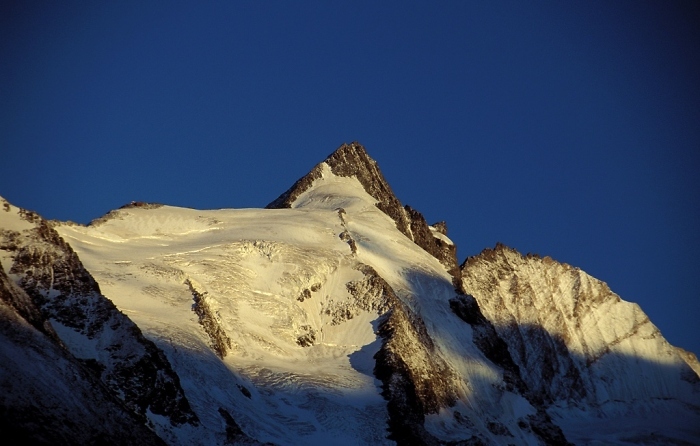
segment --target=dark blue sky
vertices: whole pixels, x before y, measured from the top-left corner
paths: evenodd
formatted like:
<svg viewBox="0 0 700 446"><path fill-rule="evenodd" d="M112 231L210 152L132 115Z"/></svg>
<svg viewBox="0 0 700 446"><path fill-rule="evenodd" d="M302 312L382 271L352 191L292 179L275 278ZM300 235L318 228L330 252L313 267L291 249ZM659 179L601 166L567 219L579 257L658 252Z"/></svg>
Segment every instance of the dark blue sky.
<svg viewBox="0 0 700 446"><path fill-rule="evenodd" d="M86 222L134 199L198 208L263 207L344 142L360 141L377 161L400 200L423 212L429 221L446 220L462 260L500 241L525 253L534 252L577 266L609 284L622 298L639 303L670 342L700 354L700 183L700 2L638 1L444 2L436 6L425 2L208 2L2 2L0 9L0 194L16 205L37 211L47 218Z"/></svg>

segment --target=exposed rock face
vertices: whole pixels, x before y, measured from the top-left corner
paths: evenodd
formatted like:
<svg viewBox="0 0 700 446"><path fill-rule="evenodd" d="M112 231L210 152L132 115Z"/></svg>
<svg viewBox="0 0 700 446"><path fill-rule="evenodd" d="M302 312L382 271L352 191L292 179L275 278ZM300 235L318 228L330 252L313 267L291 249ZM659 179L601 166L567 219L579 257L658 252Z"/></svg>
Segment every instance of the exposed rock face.
<svg viewBox="0 0 700 446"><path fill-rule="evenodd" d="M388 401L390 438L401 444L439 444L439 441L424 428L425 415L438 412L440 408L452 406L457 398L454 389L455 374L440 357L434 354L435 347L420 318L413 316L406 307L398 303L381 323L377 332L385 341L376 356L375 376L383 382L383 395Z"/></svg>
<svg viewBox="0 0 700 446"><path fill-rule="evenodd" d="M195 286L189 278L185 282L193 296L193 311L197 314L200 323L210 338L212 348L222 360L230 350L232 346L230 339L221 325L216 315L211 309L206 299L206 292L200 292Z"/></svg>
<svg viewBox="0 0 700 446"><path fill-rule="evenodd" d="M118 445L164 445L163 441L153 432L144 425L142 420L129 410L107 390L90 368L73 357L63 346L47 321L41 322L41 313L26 293L9 280L4 270L0 267L0 435L7 444L60 445L91 444Z"/></svg>
<svg viewBox="0 0 700 446"><path fill-rule="evenodd" d="M697 357L694 353L690 352L676 346L676 351L680 356L690 367L695 373L695 375L691 373L686 373L687 378L686 378L689 382L693 382L700 381L700 363Z"/></svg>
<svg viewBox="0 0 700 446"><path fill-rule="evenodd" d="M441 238L434 236L430 228L422 214L409 206L405 206L405 211L410 220L411 237L414 242L432 255L442 263L453 277L453 283L458 290L460 286L460 277L461 271L458 264L456 254L456 245L447 242ZM447 225L443 221L437 233L447 236Z"/></svg>
<svg viewBox="0 0 700 446"><path fill-rule="evenodd" d="M681 377L695 374L675 348L669 345L637 305L623 301L602 282L569 265L559 263L548 257L525 256L500 244L493 249L486 249L480 255L468 258L462 266L464 289L475 298L483 314L503 340L531 395L547 406L589 406L608 414L629 411L631 406L641 411L665 399L685 400L697 410L697 383L686 388ZM658 362L660 357L665 358L663 363Z"/></svg>
<svg viewBox="0 0 700 446"><path fill-rule="evenodd" d="M59 345L61 344L60 338L51 325L44 317L39 309L28 295L10 281L3 268L0 268L0 278L3 284L3 291L1 297L7 305L11 306L18 315L40 332L44 334ZM1 244L0 249L4 249Z"/></svg>
<svg viewBox="0 0 700 446"><path fill-rule="evenodd" d="M322 164L327 164L335 175L343 177L354 177L361 183L367 193L377 200L376 206L394 220L397 228L407 237L439 260L457 280L459 272L455 246L433 236L429 226L422 214L407 206L404 208L383 176L375 160L370 158L363 146L356 142L349 144L344 144L326 158L324 162L316 166L306 175L300 179L288 190L265 207L271 209L290 208L298 197L313 185L314 180L319 179L322 174Z"/></svg>
<svg viewBox="0 0 700 446"><path fill-rule="evenodd" d="M394 293L389 286L376 272L370 265L360 264L355 267L358 271L362 272L364 276L362 280L348 282L345 287L353 298L353 301L334 302L325 308L324 312L332 318L331 325L338 325L357 316L363 312L370 312L379 315L385 314L395 302L391 297Z"/></svg>
<svg viewBox="0 0 700 446"><path fill-rule="evenodd" d="M375 356L376 363L373 374L382 382L382 394L388 403L390 438L401 444L439 444L438 440L423 428L425 414L438 413L440 407L447 407L455 403L456 397L453 384L456 378L453 371L439 356L435 355L435 346L419 316L412 314L396 295L390 285L369 265L359 265L358 269L364 274L363 280L347 283L347 289L355 299L352 311L347 310L351 318L353 312L370 311L383 316L376 332L382 339L382 346Z"/></svg>
<svg viewBox="0 0 700 446"><path fill-rule="evenodd" d="M447 230L447 225L445 221L439 221L441 222L437 222L432 225L431 225L434 230L446 236L448 231Z"/></svg>
<svg viewBox="0 0 700 446"><path fill-rule="evenodd" d="M11 264L9 274L30 298L31 303L15 299L12 303L35 327L51 337L57 337L75 357L92 366L98 377L136 413L145 418L148 411L166 417L174 424L197 424L198 420L180 386L179 380L162 351L143 336L137 326L100 293L99 286L82 264L74 251L44 219L29 211L17 210L17 217L29 224L23 231L3 230L0 234L0 252ZM11 207L5 212L13 212Z"/></svg>

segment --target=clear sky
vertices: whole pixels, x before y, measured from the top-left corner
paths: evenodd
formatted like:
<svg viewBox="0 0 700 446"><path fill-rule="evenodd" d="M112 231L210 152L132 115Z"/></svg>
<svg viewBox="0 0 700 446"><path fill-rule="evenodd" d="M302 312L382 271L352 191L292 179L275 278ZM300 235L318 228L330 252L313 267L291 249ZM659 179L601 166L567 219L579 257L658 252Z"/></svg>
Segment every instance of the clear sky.
<svg viewBox="0 0 700 446"><path fill-rule="evenodd" d="M193 2L73 2L3 1L0 10L0 194L16 205L36 211L46 218L86 222L135 199L198 208L264 207L344 142L360 141L377 161L400 200L423 212L429 222L446 220L461 261L500 241L524 253L532 252L577 266L609 284L624 300L637 302L672 344L700 353L700 1L491 1L440 2L310 1Z"/></svg>

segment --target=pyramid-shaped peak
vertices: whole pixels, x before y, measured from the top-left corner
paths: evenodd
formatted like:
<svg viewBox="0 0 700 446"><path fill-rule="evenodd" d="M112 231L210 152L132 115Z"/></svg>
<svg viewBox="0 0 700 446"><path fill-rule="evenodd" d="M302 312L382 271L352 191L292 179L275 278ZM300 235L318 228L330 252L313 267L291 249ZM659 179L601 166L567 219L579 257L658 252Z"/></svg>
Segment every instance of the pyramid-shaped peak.
<svg viewBox="0 0 700 446"><path fill-rule="evenodd" d="M294 185L266 207L271 209L290 208L299 196L313 186L314 181L322 177L324 165L328 166L334 175L342 177L353 177L357 179L367 193L377 200L377 207L393 219L396 223L398 229L411 238L410 223L401 203L394 194L381 172L376 162L367 153L364 147L357 142L343 144L331 154L321 163L315 166L308 174L296 181Z"/></svg>
<svg viewBox="0 0 700 446"><path fill-rule="evenodd" d="M321 163L314 167L308 174L301 178L288 190L266 207L270 209L291 208L299 196L313 187L314 181L322 177L325 165L333 174L340 177L352 177L358 180L365 192L377 200L376 206L394 221L398 230L411 240L442 262L454 277L458 277L459 269L456 258L456 248L452 244L436 239L422 214L408 206L404 207L395 195L380 170L376 161L371 158L363 146L357 142L345 143L338 148Z"/></svg>
<svg viewBox="0 0 700 446"><path fill-rule="evenodd" d="M375 160L370 157L365 149L361 144L356 142L349 144L344 144L325 159L324 163L330 167L333 174L343 177L355 177L362 185L367 193L379 201L389 204L401 206L379 168Z"/></svg>
<svg viewBox="0 0 700 446"><path fill-rule="evenodd" d="M400 219L403 213L397 210L402 208L401 204L394 194L381 172L375 160L370 157L364 147L358 142L345 143L338 148L321 163L315 166L310 172L300 179L288 190L266 207L269 208L290 208L295 201L301 194L310 189L316 179L321 178L324 164L328 166L334 175L342 177L355 177L360 183L366 192L378 201L378 207L395 219ZM393 208L393 212L386 211Z"/></svg>
<svg viewBox="0 0 700 446"><path fill-rule="evenodd" d="M369 157L366 150L363 145L356 141L350 143L344 143L333 152L328 158L335 156L348 156L346 155Z"/></svg>
<svg viewBox="0 0 700 446"><path fill-rule="evenodd" d="M364 147L359 142L353 142L349 144L345 142L323 161L330 165L338 167L347 166L347 168L371 165L376 166L376 161L371 158Z"/></svg>

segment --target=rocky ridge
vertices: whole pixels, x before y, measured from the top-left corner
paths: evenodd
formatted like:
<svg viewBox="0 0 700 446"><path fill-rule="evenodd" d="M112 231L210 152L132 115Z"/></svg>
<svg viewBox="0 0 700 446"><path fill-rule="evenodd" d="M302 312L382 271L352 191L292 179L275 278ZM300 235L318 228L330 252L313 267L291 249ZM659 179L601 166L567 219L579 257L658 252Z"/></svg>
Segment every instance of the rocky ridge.
<svg viewBox="0 0 700 446"><path fill-rule="evenodd" d="M506 346L514 364L508 368L517 369L528 394L558 418L566 409L587 410L602 418L629 414L632 408L639 413L669 410L665 402L674 401L696 413L700 413L697 395L700 391L696 373L698 360L692 355L685 355L666 341L658 330L636 304L623 301L604 283L569 265L557 262L550 258L523 254L498 243L494 249L485 249L481 254L468 258L462 266L463 285Z"/></svg>
<svg viewBox="0 0 700 446"><path fill-rule="evenodd" d="M43 320L40 310L34 306L32 299L9 279L4 270L0 269L0 390L0 431L6 444L65 445L83 444L148 445L164 445L164 441L144 424L143 420L126 407L95 375L94 371L83 361L77 360L64 346L48 321ZM15 392L16 387L23 391ZM30 362L32 367L25 367Z"/></svg>

